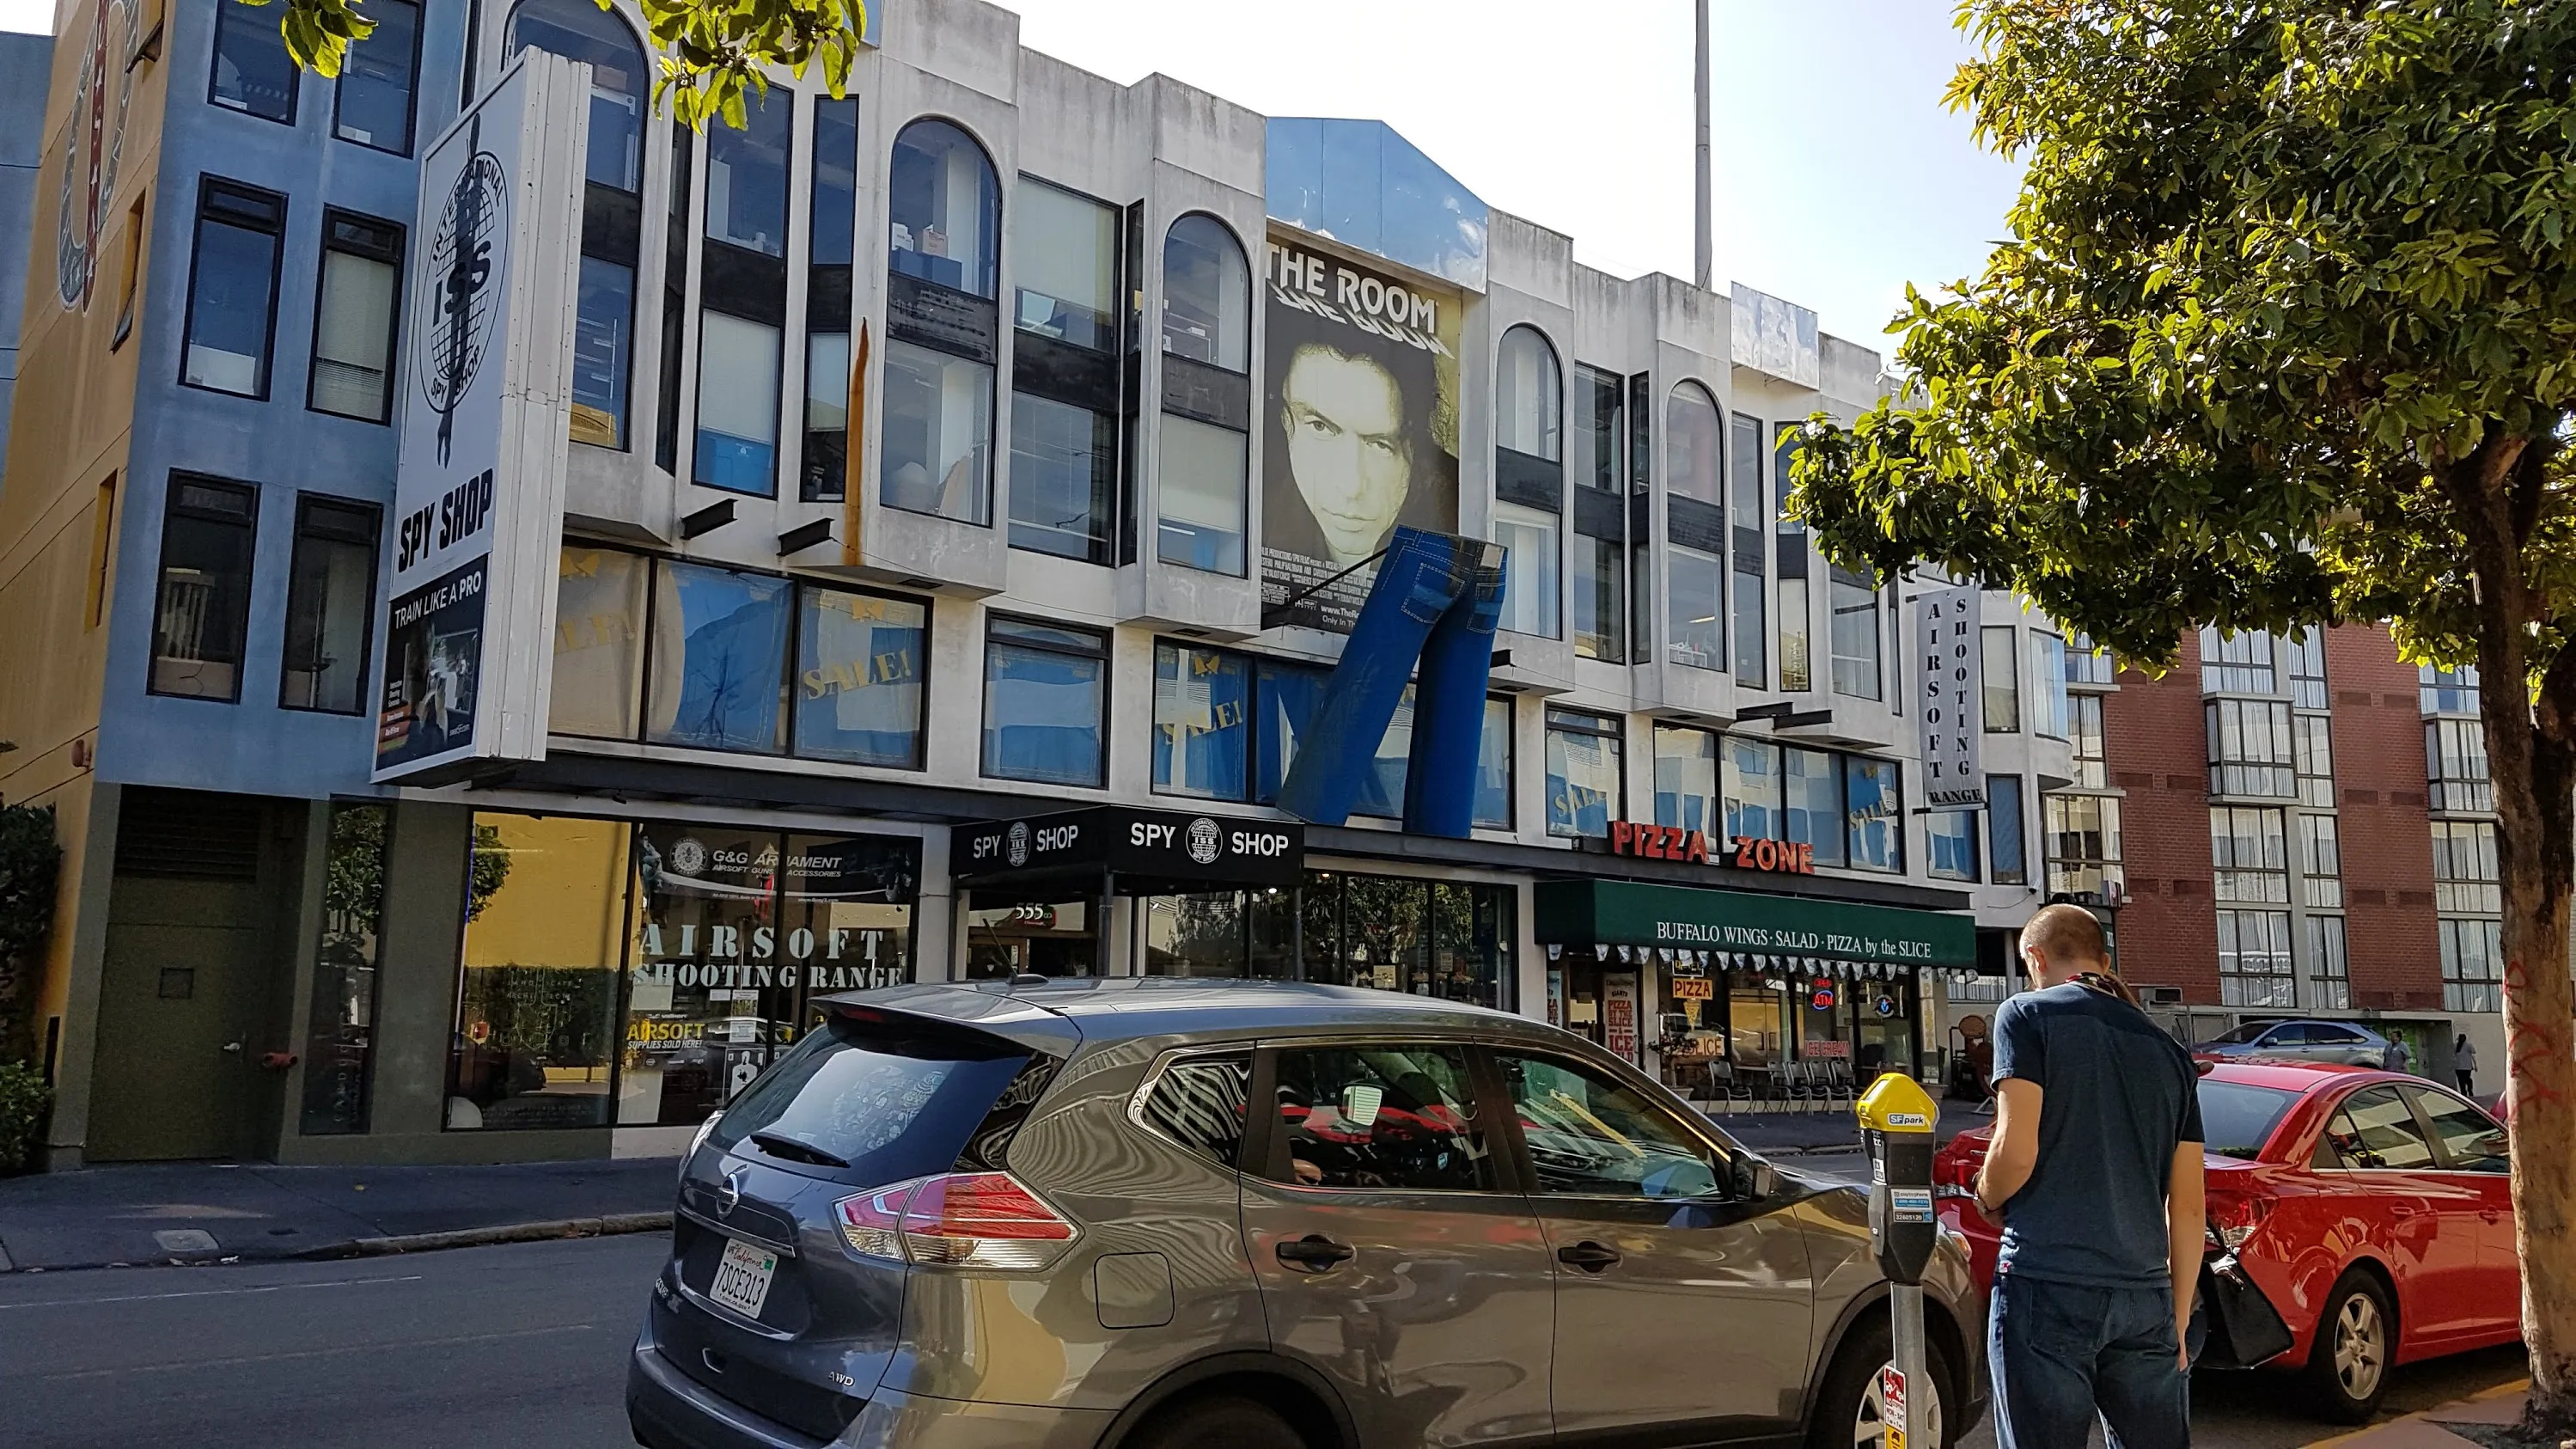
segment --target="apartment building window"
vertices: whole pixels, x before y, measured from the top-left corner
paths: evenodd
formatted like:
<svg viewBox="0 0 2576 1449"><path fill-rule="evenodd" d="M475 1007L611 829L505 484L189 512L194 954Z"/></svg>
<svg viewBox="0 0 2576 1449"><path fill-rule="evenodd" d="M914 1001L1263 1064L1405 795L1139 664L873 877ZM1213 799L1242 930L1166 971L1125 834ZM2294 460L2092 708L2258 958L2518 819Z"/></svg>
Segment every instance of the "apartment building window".
<svg viewBox="0 0 2576 1449"><path fill-rule="evenodd" d="M2216 627L2204 626L2200 632L2201 678L2203 693L2272 695L2276 690L2273 636L2264 630L2247 630L2224 636Z"/></svg>
<svg viewBox="0 0 2576 1449"><path fill-rule="evenodd" d="M2048 892L2101 894L2107 883L2124 883L2120 811L2121 801L2115 796L2050 793L2043 796Z"/></svg>
<svg viewBox="0 0 2576 1449"><path fill-rule="evenodd" d="M326 211L308 395L310 409L377 423L389 422L404 253L404 230L398 224L334 210Z"/></svg>
<svg viewBox="0 0 2576 1449"><path fill-rule="evenodd" d="M1654 807L1656 824L1717 836L1726 833L1721 815L1720 764L1721 736L1711 731L1657 724L1654 728Z"/></svg>
<svg viewBox="0 0 2576 1449"><path fill-rule="evenodd" d="M2275 701L2221 698L2206 702L2206 735L2210 749L2209 788L2216 795L2287 799L2296 797L2295 758L2288 705Z"/></svg>
<svg viewBox="0 0 2576 1449"><path fill-rule="evenodd" d="M590 182L628 193L640 191L640 154L644 96L648 75L644 53L631 30L618 17L589 0L524 0L511 15L505 53L513 56L529 46L593 66L585 179Z"/></svg>
<svg viewBox="0 0 2576 1449"><path fill-rule="evenodd" d="M1627 513L1628 437L1624 380L1615 374L1577 363L1572 396L1569 467L1575 482L1568 561L1571 607L1570 628L1575 655L1617 664L1627 660Z"/></svg>
<svg viewBox="0 0 2576 1449"><path fill-rule="evenodd" d="M217 7L214 52L209 95L209 103L290 126L294 123L300 74L287 50L282 30L283 10L234 4Z"/></svg>
<svg viewBox="0 0 2576 1449"><path fill-rule="evenodd" d="M1194 213L1175 220L1165 241L1162 332L1164 380L1157 471L1159 508L1157 556L1166 563L1240 577L1247 569L1250 284L1245 252L1229 228L1212 216ZM1283 395L1304 403L1298 370L1315 364L1302 357L1282 383Z"/></svg>
<svg viewBox="0 0 2576 1449"><path fill-rule="evenodd" d="M2302 804L2317 808L2331 808L2335 805L2330 716L2301 714L2293 717L2292 726L2296 761L2298 798Z"/></svg>
<svg viewBox="0 0 2576 1449"><path fill-rule="evenodd" d="M2495 824L2481 821L2436 820L2430 823L2436 910L2445 913L2501 913L2501 893Z"/></svg>
<svg viewBox="0 0 2576 1449"><path fill-rule="evenodd" d="M2287 843L2284 813L2280 809L2236 806L2212 806L2210 817L2215 900L2283 905L2289 901Z"/></svg>
<svg viewBox="0 0 2576 1449"><path fill-rule="evenodd" d="M2103 722L2104 707L2101 695L2068 695L2067 732L2074 785L2080 789L2108 789L2107 753Z"/></svg>
<svg viewBox="0 0 2576 1449"><path fill-rule="evenodd" d="M1100 632L995 615L988 620L986 645L982 773L989 777L1095 789L1105 783L1108 637Z"/></svg>
<svg viewBox="0 0 2576 1449"><path fill-rule="evenodd" d="M379 515L374 505L307 494L299 499L290 573L280 703L285 708L348 714L363 713L373 610Z"/></svg>
<svg viewBox="0 0 2576 1449"><path fill-rule="evenodd" d="M2014 733L2020 730L2019 652L2013 626L1981 626L1980 645L1981 714L1985 733Z"/></svg>
<svg viewBox="0 0 2576 1449"><path fill-rule="evenodd" d="M666 472L677 472L686 359L687 295L691 201L694 165L691 127L675 123L672 128L673 139L665 239L664 291L661 315L659 391L655 449L655 464Z"/></svg>
<svg viewBox="0 0 2576 1449"><path fill-rule="evenodd" d="M2346 1010L2351 1008L2345 918L2339 915L2308 915L2302 919L2307 952L2307 973L2313 987L2313 1005L2322 1009Z"/></svg>
<svg viewBox="0 0 2576 1449"><path fill-rule="evenodd" d="M2502 953L2500 938L2501 921L2445 918L2436 921L2445 1010L2460 1013L2492 1013L2502 1009Z"/></svg>
<svg viewBox="0 0 2576 1449"><path fill-rule="evenodd" d="M806 501L841 501L846 492L852 359L851 351L858 146L858 102L855 96L843 99L817 98L814 105L812 167L809 185L805 392L800 497Z"/></svg>
<svg viewBox="0 0 2576 1449"><path fill-rule="evenodd" d="M182 380L186 385L258 399L267 398L274 328L276 287L287 204L285 197L208 177L202 181L191 270Z"/></svg>
<svg viewBox="0 0 2576 1449"><path fill-rule="evenodd" d="M2296 1006L2290 935L2291 916L2285 911L2221 909L2215 912L2222 1005L2253 1008L2292 1008Z"/></svg>
<svg viewBox="0 0 2576 1449"><path fill-rule="evenodd" d="M2087 634L2075 633L2066 638L2067 679L2070 684L2109 686L2114 683L2114 666L2112 656L2096 647Z"/></svg>
<svg viewBox="0 0 2576 1449"><path fill-rule="evenodd" d="M1616 716L1548 707L1545 725L1545 765L1547 782L1549 835L1562 837L1607 836L1612 820L1624 819L1622 721Z"/></svg>
<svg viewBox="0 0 2576 1449"><path fill-rule="evenodd" d="M1625 548L1618 539L1594 537L1577 533L1570 551L1574 649L1577 656L1615 663L1624 662Z"/></svg>
<svg viewBox="0 0 2576 1449"><path fill-rule="evenodd" d="M1564 507L1565 440L1563 379L1556 352L1538 328L1524 324L1506 330L1497 351L1494 541L1505 546L1506 589L1500 628L1537 637L1560 638L1561 517Z"/></svg>
<svg viewBox="0 0 2576 1449"><path fill-rule="evenodd" d="M2284 638L2293 705L2301 710L2325 710L2329 707L2325 647L2321 628L2313 624Z"/></svg>
<svg viewBox="0 0 2576 1449"><path fill-rule="evenodd" d="M1882 695L1877 591L1869 580L1837 564L1830 567L1829 601L1831 612L1832 686L1835 693L1856 698L1878 700Z"/></svg>
<svg viewBox="0 0 2576 1449"><path fill-rule="evenodd" d="M1990 775L1987 780L1987 823L1990 878L1996 884L2022 885L2028 883L2022 779L2019 775Z"/></svg>
<svg viewBox="0 0 2576 1449"><path fill-rule="evenodd" d="M2300 836L2303 904L2310 908L2340 909L2344 903L2340 880L2339 819L2331 814L2302 814L2297 817Z"/></svg>
<svg viewBox="0 0 2576 1449"><path fill-rule="evenodd" d="M1494 506L1494 541L1505 547L1506 588L1499 628L1546 639L1560 637L1559 600L1560 519L1555 512L1498 500Z"/></svg>
<svg viewBox="0 0 2576 1449"><path fill-rule="evenodd" d="M336 88L334 125L337 138L399 155L410 155L414 125L414 100L419 64L419 6L412 0L374 0L365 11L376 27L365 39L351 46Z"/></svg>
<svg viewBox="0 0 2576 1449"><path fill-rule="evenodd" d="M1773 455L1777 517L1776 527L1777 603L1779 618L1779 688L1786 693L1813 689L1809 634L1808 535L1804 523L1790 515L1791 468L1800 434L1798 424L1776 424Z"/></svg>
<svg viewBox="0 0 2576 1449"><path fill-rule="evenodd" d="M998 181L983 148L950 122L920 119L904 127L893 148L888 187L890 226L888 340L886 349L880 499L886 506L985 527L991 519L991 450L994 367L998 355L995 244L999 231Z"/></svg>
<svg viewBox="0 0 2576 1449"><path fill-rule="evenodd" d="M2040 736L2061 739L2068 738L2070 699L2067 687L2066 650L2062 637L2050 631L2035 629L2030 632L2032 705L2031 729Z"/></svg>
<svg viewBox="0 0 2576 1449"><path fill-rule="evenodd" d="M2477 666L2469 665L2456 669L2440 669L2428 664L2419 666L2419 685L2421 712L2425 714L2454 714L2474 716L2481 712L2480 689Z"/></svg>
<svg viewBox="0 0 2576 1449"><path fill-rule="evenodd" d="M692 479L701 485L764 498L776 495L786 297L785 247L794 92L776 87L764 98L747 96L746 125L708 128L699 372Z"/></svg>
<svg viewBox="0 0 2576 1449"><path fill-rule="evenodd" d="M1929 875L1933 878L1972 883L1979 879L1977 812L1951 811L1932 813L1924 816Z"/></svg>
<svg viewBox="0 0 2576 1449"><path fill-rule="evenodd" d="M164 525L156 600L153 656L147 688L150 693L231 703L237 701L251 588L258 491L250 485L176 474L171 478Z"/></svg>
<svg viewBox="0 0 2576 1449"><path fill-rule="evenodd" d="M1844 756L1844 765L1849 862L1851 868L1896 873L1904 871L1904 808L1900 766L1896 762L1858 756Z"/></svg>
<svg viewBox="0 0 2576 1449"><path fill-rule="evenodd" d="M1666 486L1669 496L1690 499L1717 509L1726 505L1723 483L1725 461L1721 453L1725 440L1722 414L1707 389L1696 381L1685 380L1675 385L1667 400L1665 450Z"/></svg>
<svg viewBox="0 0 2576 1449"><path fill-rule="evenodd" d="M1767 688L1770 622L1767 616L1767 560L1773 516L1766 475L1768 456L1762 420L1735 413L1730 418L1731 515L1734 660L1739 683L1751 688Z"/></svg>
<svg viewBox="0 0 2576 1449"><path fill-rule="evenodd" d="M1725 564L1709 552L1676 545L1667 549L1667 646L1671 662L1699 669L1723 671L1727 666L1723 616ZM1744 680L1747 688L1760 688L1758 676Z"/></svg>
<svg viewBox="0 0 2576 1449"><path fill-rule="evenodd" d="M2478 720L2445 718L2425 722L2427 768L2434 812L2486 812L2495 809L2482 723Z"/></svg>
<svg viewBox="0 0 2576 1449"><path fill-rule="evenodd" d="M1016 286L1009 546L1103 565L1108 563L1118 478L1121 216L1117 208L1025 176L1017 186L1011 232Z"/></svg>

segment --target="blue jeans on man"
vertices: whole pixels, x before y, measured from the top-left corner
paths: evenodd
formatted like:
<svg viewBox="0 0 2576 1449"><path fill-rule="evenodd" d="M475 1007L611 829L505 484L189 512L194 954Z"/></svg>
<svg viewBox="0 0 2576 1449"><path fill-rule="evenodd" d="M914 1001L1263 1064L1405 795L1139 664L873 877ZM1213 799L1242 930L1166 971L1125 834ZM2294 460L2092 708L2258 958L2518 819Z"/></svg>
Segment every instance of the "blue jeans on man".
<svg viewBox="0 0 2576 1449"><path fill-rule="evenodd" d="M2171 1289L2165 1284L2100 1288L2006 1273L1997 1276L1989 1310L1989 1351L1998 1449L2081 1449L2098 1412L2111 1449L2185 1449L2189 1442L2189 1377L2180 1367Z"/></svg>

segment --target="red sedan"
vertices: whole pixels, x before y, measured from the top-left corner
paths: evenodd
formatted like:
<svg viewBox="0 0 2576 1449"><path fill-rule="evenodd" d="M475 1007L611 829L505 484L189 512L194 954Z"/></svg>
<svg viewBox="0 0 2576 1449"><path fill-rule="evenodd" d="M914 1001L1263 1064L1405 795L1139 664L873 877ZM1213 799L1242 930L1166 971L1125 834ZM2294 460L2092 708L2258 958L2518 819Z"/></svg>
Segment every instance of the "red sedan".
<svg viewBox="0 0 2576 1449"><path fill-rule="evenodd" d="M2304 1373L2325 1418L2360 1423L2378 1406L2391 1366L2519 1339L2520 1286L2505 1132L2483 1110L2446 1088L2417 1077L2349 1066L2204 1061L2198 1093L2207 1146L2207 1195L2214 1254L2227 1250L2291 1330L2292 1346L2265 1365ZM1940 1151L1934 1171L1942 1221L1967 1236L1981 1286L1991 1287L2000 1232L1972 1200L1991 1128L1962 1133Z"/></svg>

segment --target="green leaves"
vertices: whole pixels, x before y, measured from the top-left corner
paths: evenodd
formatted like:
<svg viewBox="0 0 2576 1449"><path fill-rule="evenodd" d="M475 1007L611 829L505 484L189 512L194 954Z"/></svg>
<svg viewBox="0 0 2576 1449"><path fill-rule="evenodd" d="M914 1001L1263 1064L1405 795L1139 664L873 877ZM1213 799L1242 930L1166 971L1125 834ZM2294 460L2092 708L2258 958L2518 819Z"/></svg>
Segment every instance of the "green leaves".
<svg viewBox="0 0 2576 1449"><path fill-rule="evenodd" d="M351 0L286 0L279 23L290 56L298 66L330 78L340 75L350 43L365 39L375 29L375 22L360 14ZM247 5L266 6L271 0L239 0Z"/></svg>

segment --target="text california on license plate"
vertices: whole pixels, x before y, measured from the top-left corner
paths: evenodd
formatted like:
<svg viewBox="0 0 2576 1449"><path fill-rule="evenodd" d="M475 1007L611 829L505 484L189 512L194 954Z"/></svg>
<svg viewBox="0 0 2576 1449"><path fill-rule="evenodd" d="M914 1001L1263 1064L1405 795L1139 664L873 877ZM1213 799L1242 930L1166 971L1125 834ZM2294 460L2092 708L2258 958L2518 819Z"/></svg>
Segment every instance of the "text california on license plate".
<svg viewBox="0 0 2576 1449"><path fill-rule="evenodd" d="M749 1318L758 1319L772 1284L778 1259L773 1251L736 1240L729 1240L721 1258L710 1288L710 1295L716 1302Z"/></svg>

